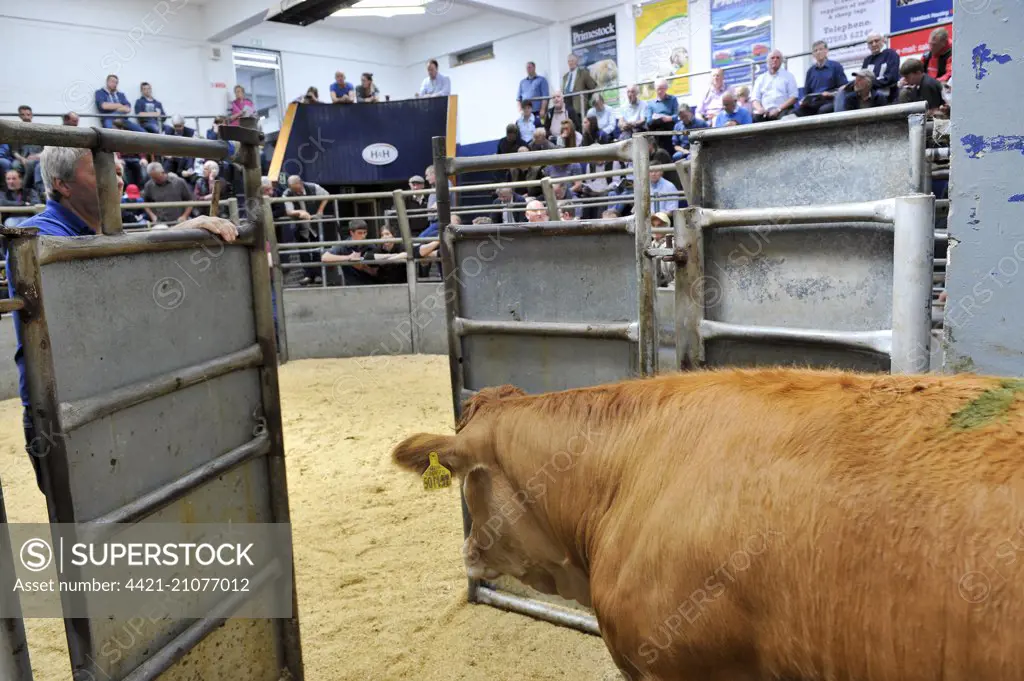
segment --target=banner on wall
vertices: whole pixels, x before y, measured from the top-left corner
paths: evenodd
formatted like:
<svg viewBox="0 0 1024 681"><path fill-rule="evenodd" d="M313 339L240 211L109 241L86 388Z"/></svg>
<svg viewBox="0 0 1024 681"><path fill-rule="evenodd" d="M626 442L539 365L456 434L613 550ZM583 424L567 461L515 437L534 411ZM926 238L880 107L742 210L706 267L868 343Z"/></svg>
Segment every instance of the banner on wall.
<svg viewBox="0 0 1024 681"><path fill-rule="evenodd" d="M923 29L891 37L889 46L897 52L901 58L908 57L921 57L929 48L928 43L931 32L939 26L932 26ZM953 24L945 24L944 26L948 32L952 41L953 36Z"/></svg>
<svg viewBox="0 0 1024 681"><path fill-rule="evenodd" d="M640 5L635 17L636 55L636 68L639 81L687 73L690 69L690 28L688 10L688 0L660 0ZM690 93L690 85L688 77L669 81L669 95L686 95ZM653 85L643 85L639 94L640 99L654 99L655 93Z"/></svg>
<svg viewBox="0 0 1024 681"><path fill-rule="evenodd" d="M890 25L892 33L914 29L926 28L952 21L953 0L891 0L891 16Z"/></svg>
<svg viewBox="0 0 1024 681"><path fill-rule="evenodd" d="M764 61L771 49L772 13L772 0L711 0L711 62L713 68L725 67L755 61ZM730 87L739 84L752 84L750 67L725 70L725 83ZM765 69L762 64L758 69L758 74Z"/></svg>
<svg viewBox="0 0 1024 681"><path fill-rule="evenodd" d="M811 15L812 41L823 40L830 46L829 58L840 63L847 69L859 68L870 52L866 44L866 37L873 32L885 35L885 0L811 0ZM859 46L832 50L831 46L858 41Z"/></svg>
<svg viewBox="0 0 1024 681"><path fill-rule="evenodd" d="M617 106L619 99L618 90L617 37L616 20L614 15L613 15L571 26L571 51L579 56L580 65L588 69L599 88L609 88L601 93L608 106Z"/></svg>

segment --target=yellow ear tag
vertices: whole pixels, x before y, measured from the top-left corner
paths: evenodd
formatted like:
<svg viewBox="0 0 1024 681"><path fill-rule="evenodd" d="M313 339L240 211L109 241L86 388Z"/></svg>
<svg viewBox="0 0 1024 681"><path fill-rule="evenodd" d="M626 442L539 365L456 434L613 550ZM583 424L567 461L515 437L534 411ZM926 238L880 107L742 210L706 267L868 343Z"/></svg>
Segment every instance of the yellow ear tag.
<svg viewBox="0 0 1024 681"><path fill-rule="evenodd" d="M451 472L439 463L437 452L429 452L429 465L423 475L424 489L430 491L451 487Z"/></svg>

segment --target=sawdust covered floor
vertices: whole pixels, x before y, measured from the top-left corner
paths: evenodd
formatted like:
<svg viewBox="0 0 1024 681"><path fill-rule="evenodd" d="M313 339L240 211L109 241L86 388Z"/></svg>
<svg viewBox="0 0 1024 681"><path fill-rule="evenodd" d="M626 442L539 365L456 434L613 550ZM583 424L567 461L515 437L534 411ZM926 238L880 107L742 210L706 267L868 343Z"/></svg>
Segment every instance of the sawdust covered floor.
<svg viewBox="0 0 1024 681"><path fill-rule="evenodd" d="M397 470L388 462L390 448L405 435L419 431L450 432L452 423L447 358L410 356L368 360L349 359L292 361L281 368L280 373L303 648L307 680L314 681L355 681L403 679L422 681L576 680L611 681L618 678L601 639L487 607L467 605L460 556L462 532L457 489L426 493L417 477ZM0 462L10 522L46 522L46 511L23 447L18 400L0 402ZM71 678L62 621L30 620L26 623L35 678L42 681Z"/></svg>

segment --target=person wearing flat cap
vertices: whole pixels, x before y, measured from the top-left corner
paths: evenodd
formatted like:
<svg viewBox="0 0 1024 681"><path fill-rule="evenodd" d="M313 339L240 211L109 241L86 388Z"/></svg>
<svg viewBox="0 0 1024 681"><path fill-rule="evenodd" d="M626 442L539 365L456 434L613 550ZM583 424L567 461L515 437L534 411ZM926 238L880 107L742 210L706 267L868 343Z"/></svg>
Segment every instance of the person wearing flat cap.
<svg viewBox="0 0 1024 681"><path fill-rule="evenodd" d="M874 74L871 69L865 68L856 70L852 74L854 78L853 82L845 86L836 101L836 110L853 110L885 106L889 103L887 94L876 89Z"/></svg>

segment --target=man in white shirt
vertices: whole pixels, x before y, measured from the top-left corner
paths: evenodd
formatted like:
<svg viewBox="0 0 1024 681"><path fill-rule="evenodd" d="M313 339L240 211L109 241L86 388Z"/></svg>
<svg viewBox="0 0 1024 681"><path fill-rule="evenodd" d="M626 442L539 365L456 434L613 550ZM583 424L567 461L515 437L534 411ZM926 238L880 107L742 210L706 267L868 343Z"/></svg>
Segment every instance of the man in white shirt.
<svg viewBox="0 0 1024 681"><path fill-rule="evenodd" d="M451 93L451 87L449 78L439 73L438 68L438 63L436 59L430 59L427 65L427 70L428 76L422 82L419 92L416 93L415 97L436 97L443 96L448 97Z"/></svg>
<svg viewBox="0 0 1024 681"><path fill-rule="evenodd" d="M782 52L776 49L770 53L767 61L768 71L762 74L756 79L751 97L753 108L754 122L776 120L788 113L790 108L796 103L798 95L798 89L795 77L789 72L782 68Z"/></svg>
<svg viewBox="0 0 1024 681"><path fill-rule="evenodd" d="M627 103L621 107L618 126L620 131L618 139L625 139L631 137L634 132L645 130L647 111L647 105L645 101L638 99L638 89L636 85L631 85L626 89Z"/></svg>
<svg viewBox="0 0 1024 681"><path fill-rule="evenodd" d="M607 106L600 93L594 95L593 100L593 105L587 112L586 117L594 116L597 120L599 130L610 137L614 133L616 126L614 114Z"/></svg>

